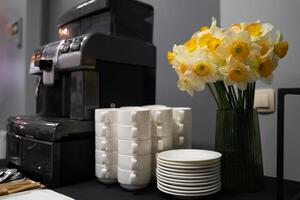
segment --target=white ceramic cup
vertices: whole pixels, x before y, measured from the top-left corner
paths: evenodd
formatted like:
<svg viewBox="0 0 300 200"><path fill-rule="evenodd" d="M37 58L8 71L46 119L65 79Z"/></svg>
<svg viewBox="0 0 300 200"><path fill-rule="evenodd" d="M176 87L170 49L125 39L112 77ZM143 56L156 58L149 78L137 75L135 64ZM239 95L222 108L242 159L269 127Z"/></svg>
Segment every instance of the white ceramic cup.
<svg viewBox="0 0 300 200"><path fill-rule="evenodd" d="M95 146L96 150L105 151L116 151L117 149L117 138L115 137L110 138L100 137L95 137Z"/></svg>
<svg viewBox="0 0 300 200"><path fill-rule="evenodd" d="M189 107L174 107L173 110L173 120L175 121L182 122L191 121L191 108Z"/></svg>
<svg viewBox="0 0 300 200"><path fill-rule="evenodd" d="M151 167L151 154L136 156L138 155L128 155L118 154L118 167L122 169L131 170L143 170L143 169Z"/></svg>
<svg viewBox="0 0 300 200"><path fill-rule="evenodd" d="M117 115L118 109L116 108L98 108L100 109L95 109L95 123L100 123L111 124L116 123L117 119Z"/></svg>
<svg viewBox="0 0 300 200"><path fill-rule="evenodd" d="M118 137L119 139L130 140L146 140L151 138L151 126L142 124L140 124L136 126L128 125L117 125L117 129Z"/></svg>
<svg viewBox="0 0 300 200"><path fill-rule="evenodd" d="M166 123L171 123L172 121L172 108L164 106L156 106L152 105L154 106L143 106L146 108L150 109L151 116L151 120L155 123L157 124Z"/></svg>
<svg viewBox="0 0 300 200"><path fill-rule="evenodd" d="M172 135L173 129L173 123L163 123L159 125L156 124L152 122L151 130L152 136L153 137L167 137Z"/></svg>
<svg viewBox="0 0 300 200"><path fill-rule="evenodd" d="M152 138L152 150L153 154L155 151L155 153L163 151L172 149L173 147L173 136L167 136L169 137L156 138Z"/></svg>
<svg viewBox="0 0 300 200"><path fill-rule="evenodd" d="M119 154L132 155L146 155L151 153L151 139L147 140L126 140L118 139L118 152Z"/></svg>
<svg viewBox="0 0 300 200"><path fill-rule="evenodd" d="M117 155L118 155L117 151L103 151L95 150L95 162L98 164L113 165L117 165Z"/></svg>
<svg viewBox="0 0 300 200"><path fill-rule="evenodd" d="M98 179L117 179L117 166L115 165L106 165L96 164L95 167L95 174Z"/></svg>
<svg viewBox="0 0 300 200"><path fill-rule="evenodd" d="M146 108L150 108L148 109L157 108L164 108L168 106L162 105L146 105L142 107Z"/></svg>
<svg viewBox="0 0 300 200"><path fill-rule="evenodd" d="M118 169L118 182L122 184L129 185L145 185L149 183L151 179L151 167L149 166L150 167L140 170L127 170L119 168Z"/></svg>
<svg viewBox="0 0 300 200"><path fill-rule="evenodd" d="M119 109L117 116L117 123L121 125L131 125L136 126L139 124L143 124L146 126L150 125L150 110L145 108L139 107L123 107Z"/></svg>
<svg viewBox="0 0 300 200"><path fill-rule="evenodd" d="M115 124L109 124L99 123L95 123L95 133L96 137L104 137L108 138L117 137L117 125Z"/></svg>
<svg viewBox="0 0 300 200"><path fill-rule="evenodd" d="M184 136L185 144L184 148L191 148L191 122L192 124L191 108L187 107L175 107L177 108L173 108L173 118L176 128L176 123L184 125L181 133L180 126L179 128L178 126L176 131L174 131L174 135L180 136Z"/></svg>

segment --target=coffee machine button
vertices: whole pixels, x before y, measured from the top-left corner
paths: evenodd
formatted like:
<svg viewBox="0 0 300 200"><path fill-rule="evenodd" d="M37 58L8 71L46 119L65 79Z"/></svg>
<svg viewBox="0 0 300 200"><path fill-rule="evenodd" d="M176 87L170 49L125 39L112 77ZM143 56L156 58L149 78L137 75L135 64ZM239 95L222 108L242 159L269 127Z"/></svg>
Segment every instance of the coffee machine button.
<svg viewBox="0 0 300 200"><path fill-rule="evenodd" d="M82 37L77 37L79 38L75 38L74 43L81 43L83 39Z"/></svg>
<svg viewBox="0 0 300 200"><path fill-rule="evenodd" d="M70 49L70 46L68 45L63 45L60 50L62 54L63 53L67 53Z"/></svg>
<svg viewBox="0 0 300 200"><path fill-rule="evenodd" d="M73 43L71 47L71 51L76 51L80 50L81 45L79 44L81 43Z"/></svg>
<svg viewBox="0 0 300 200"><path fill-rule="evenodd" d="M65 40L64 44L67 45L72 43L74 41L72 39L68 39L66 40Z"/></svg>

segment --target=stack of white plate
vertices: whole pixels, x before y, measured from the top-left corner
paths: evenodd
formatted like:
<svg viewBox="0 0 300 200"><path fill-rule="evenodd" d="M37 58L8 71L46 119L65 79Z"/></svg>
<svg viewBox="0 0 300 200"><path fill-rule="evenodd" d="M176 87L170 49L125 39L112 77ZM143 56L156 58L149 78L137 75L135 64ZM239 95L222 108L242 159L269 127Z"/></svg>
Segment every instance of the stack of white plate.
<svg viewBox="0 0 300 200"><path fill-rule="evenodd" d="M177 150L171 150L162 152L158 154L157 161L156 175L157 177L157 186L160 191L173 195L180 197L196 197L205 196L213 194L217 192L221 189L220 166L221 158L221 154L217 152L205 150L187 149L181 149Z"/></svg>

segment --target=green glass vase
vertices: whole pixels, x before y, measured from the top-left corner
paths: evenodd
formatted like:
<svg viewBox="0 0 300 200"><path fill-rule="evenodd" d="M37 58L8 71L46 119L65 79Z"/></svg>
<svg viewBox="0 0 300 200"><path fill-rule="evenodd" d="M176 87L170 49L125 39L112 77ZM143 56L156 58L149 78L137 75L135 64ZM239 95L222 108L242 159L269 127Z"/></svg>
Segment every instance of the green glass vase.
<svg viewBox="0 0 300 200"><path fill-rule="evenodd" d="M236 191L258 191L263 189L264 185L262 154L261 145L259 124L258 115L256 110L247 111L243 110L217 110L216 129L215 150L222 153L221 166L222 189Z"/></svg>

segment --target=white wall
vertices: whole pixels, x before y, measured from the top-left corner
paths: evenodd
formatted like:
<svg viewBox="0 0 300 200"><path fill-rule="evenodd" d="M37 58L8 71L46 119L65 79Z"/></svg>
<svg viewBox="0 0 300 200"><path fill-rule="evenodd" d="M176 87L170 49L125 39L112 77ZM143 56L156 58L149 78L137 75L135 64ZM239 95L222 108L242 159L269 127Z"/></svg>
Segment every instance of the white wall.
<svg viewBox="0 0 300 200"><path fill-rule="evenodd" d="M244 21L251 21L259 19L263 21L272 23L275 27L283 32L285 39L289 41L290 46L288 54L280 63L279 67L274 74L274 80L272 85L267 85L260 83L258 87L268 88L270 87L275 89L282 87L300 87L300 58L299 54L300 50L300 41L299 37L300 29L299 23L300 17L300 0L224 0L220 0L221 12L221 21L222 26L227 26L233 23ZM285 134L285 178L300 181L300 159L299 155L300 149L300 119L300 97L294 96L296 97L288 97L286 103ZM260 115L261 135L262 141L263 155L265 174L269 176L276 176L276 139L277 113L268 115Z"/></svg>
<svg viewBox="0 0 300 200"><path fill-rule="evenodd" d="M17 47L14 43L6 40L4 36L1 37L0 56L0 95L0 106L1 110L0 119L0 129L5 129L6 120L9 115L19 113L25 113L25 89L24 91L25 80L24 76L26 68L25 65L25 52L23 48L19 49ZM26 7L26 1L10 0L3 0L0 5L2 17L5 18L5 23L13 22L13 20L17 20L20 16L21 17L25 18L26 14L26 9L21 9ZM25 39L25 36L22 38Z"/></svg>
<svg viewBox="0 0 300 200"><path fill-rule="evenodd" d="M6 124L8 116L16 115L33 114L35 105L34 86L35 79L28 76L30 58L34 48L38 47L40 44L39 40L40 38L40 26L41 22L40 13L41 0L1 0L0 3L1 16L4 20L4 24L11 23L21 18L23 19L22 43L22 47L18 48L16 44L13 40L7 40L4 35L1 36L0 49L1 53L0 54L0 130L6 129Z"/></svg>

